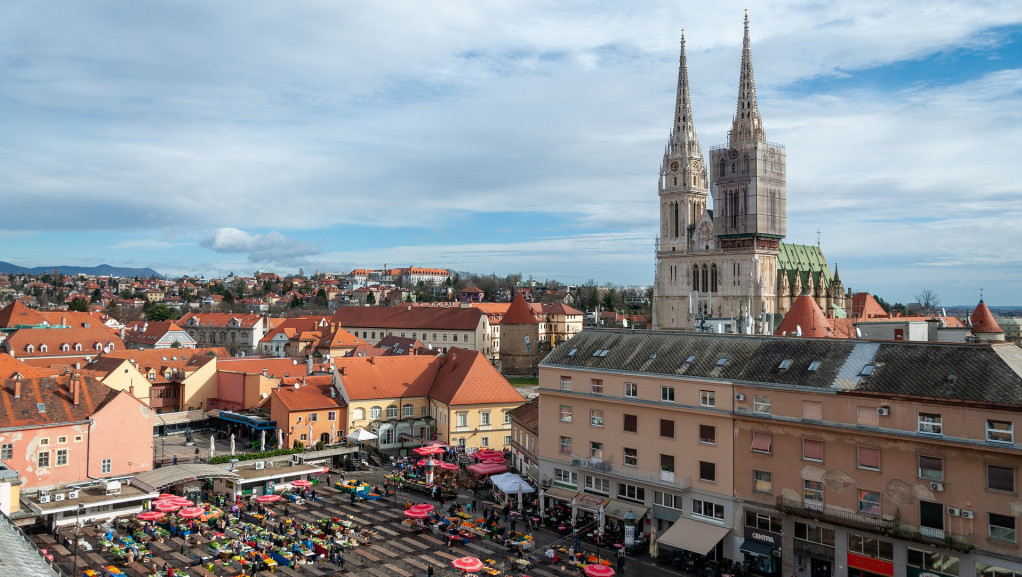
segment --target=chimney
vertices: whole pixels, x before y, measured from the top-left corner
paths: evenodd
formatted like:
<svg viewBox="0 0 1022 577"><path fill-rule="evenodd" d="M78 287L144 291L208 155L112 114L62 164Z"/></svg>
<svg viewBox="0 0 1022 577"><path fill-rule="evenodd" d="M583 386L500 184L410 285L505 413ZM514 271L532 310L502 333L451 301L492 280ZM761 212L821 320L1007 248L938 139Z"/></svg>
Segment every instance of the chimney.
<svg viewBox="0 0 1022 577"><path fill-rule="evenodd" d="M130 395L134 396L134 390L135 388L133 384L129 384L129 388L128 390Z"/></svg>
<svg viewBox="0 0 1022 577"><path fill-rule="evenodd" d="M78 373L74 373L71 378L72 390L72 396L73 404L77 406L80 404L81 385L80 381L80 377Z"/></svg>
<svg viewBox="0 0 1022 577"><path fill-rule="evenodd" d="M375 357L373 356L369 356L368 359L370 363L370 364L375 364Z"/></svg>
<svg viewBox="0 0 1022 577"><path fill-rule="evenodd" d="M123 327L121 327L119 331L120 337L123 340L125 337L125 328Z"/></svg>
<svg viewBox="0 0 1022 577"><path fill-rule="evenodd" d="M338 368L339 372L339 374L343 376L346 374L345 371L345 366L342 366Z"/></svg>
<svg viewBox="0 0 1022 577"><path fill-rule="evenodd" d="M81 364L80 362L76 362L75 364L75 368L76 370L80 370L81 366Z"/></svg>
<svg viewBox="0 0 1022 577"><path fill-rule="evenodd" d="M14 375L14 398L17 399L21 397L21 382L22 378L20 374Z"/></svg>
<svg viewBox="0 0 1022 577"><path fill-rule="evenodd" d="M61 323L59 323L63 326L67 326L66 316L62 315L61 318Z"/></svg>

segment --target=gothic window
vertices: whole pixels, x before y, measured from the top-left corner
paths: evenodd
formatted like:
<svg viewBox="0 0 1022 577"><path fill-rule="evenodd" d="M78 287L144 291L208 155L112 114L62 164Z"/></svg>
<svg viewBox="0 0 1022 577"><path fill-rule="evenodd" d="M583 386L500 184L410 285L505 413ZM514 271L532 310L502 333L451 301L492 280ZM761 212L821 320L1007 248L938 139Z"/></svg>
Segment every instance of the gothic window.
<svg viewBox="0 0 1022 577"><path fill-rule="evenodd" d="M718 289L718 273L716 264L712 264L710 272L710 292L716 293Z"/></svg>
<svg viewBox="0 0 1022 577"><path fill-rule="evenodd" d="M725 162L723 158L721 158L719 164L719 175L720 177L724 177L725 173Z"/></svg>
<svg viewBox="0 0 1022 577"><path fill-rule="evenodd" d="M702 287L702 292L706 293L709 291L708 270L705 264L702 267L701 283Z"/></svg>
<svg viewBox="0 0 1022 577"><path fill-rule="evenodd" d="M734 174L736 173L736 163L732 162L731 167L731 173Z"/></svg>
<svg viewBox="0 0 1022 577"><path fill-rule="evenodd" d="M747 175L749 172L749 160L748 155L744 155L744 171Z"/></svg>
<svg viewBox="0 0 1022 577"><path fill-rule="evenodd" d="M672 203L673 209L672 213L673 225L673 236L678 239L679 235L679 207L678 203Z"/></svg>
<svg viewBox="0 0 1022 577"><path fill-rule="evenodd" d="M771 227L776 231L778 226L777 221L777 212L776 208L777 194L775 191L771 191L770 196Z"/></svg>
<svg viewBox="0 0 1022 577"><path fill-rule="evenodd" d="M695 292L699 290L699 265L693 265L692 284L692 288Z"/></svg>

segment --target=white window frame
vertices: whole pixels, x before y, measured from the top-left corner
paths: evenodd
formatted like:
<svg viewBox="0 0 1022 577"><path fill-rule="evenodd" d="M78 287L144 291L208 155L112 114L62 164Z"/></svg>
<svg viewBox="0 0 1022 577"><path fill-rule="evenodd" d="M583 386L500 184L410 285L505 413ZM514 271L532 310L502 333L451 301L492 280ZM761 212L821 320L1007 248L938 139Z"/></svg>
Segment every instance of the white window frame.
<svg viewBox="0 0 1022 577"><path fill-rule="evenodd" d="M560 376L560 391L572 391L572 377L568 376Z"/></svg>
<svg viewBox="0 0 1022 577"><path fill-rule="evenodd" d="M664 402L672 403L676 402L676 394L675 387L671 386L661 385L661 401Z"/></svg>
<svg viewBox="0 0 1022 577"><path fill-rule="evenodd" d="M571 454L572 450L572 438L569 436L559 436L559 450L560 454Z"/></svg>
<svg viewBox="0 0 1022 577"><path fill-rule="evenodd" d="M112 472L112 459L108 458L101 461L101 474L108 474Z"/></svg>
<svg viewBox="0 0 1022 577"><path fill-rule="evenodd" d="M709 390L700 390L700 406L705 407L716 407L715 398L715 391Z"/></svg>
<svg viewBox="0 0 1022 577"><path fill-rule="evenodd" d="M629 398L637 398L637 383L633 382L625 382L623 386L624 386L624 397Z"/></svg>
<svg viewBox="0 0 1022 577"><path fill-rule="evenodd" d="M1009 421L1004 421L993 419L986 419L986 440L990 442L1012 444L1013 442L1013 422ZM998 429L996 424L1007 425L1006 429Z"/></svg>
<svg viewBox="0 0 1022 577"><path fill-rule="evenodd" d="M772 414L772 406L769 397L764 395L755 395L753 403L753 411L755 414L768 415Z"/></svg>
<svg viewBox="0 0 1022 577"><path fill-rule="evenodd" d="M602 409L591 409L590 414L590 426L600 428L604 428L604 418Z"/></svg>
<svg viewBox="0 0 1022 577"><path fill-rule="evenodd" d="M943 435L942 428L942 414L928 413L919 412L918 415L918 432L924 434L939 435Z"/></svg>
<svg viewBox="0 0 1022 577"><path fill-rule="evenodd" d="M573 419L573 410L572 406L561 405L559 411L560 409L559 421L567 423L571 423Z"/></svg>
<svg viewBox="0 0 1022 577"><path fill-rule="evenodd" d="M627 467L637 467L638 453L637 449L631 448L623 448L623 465Z"/></svg>

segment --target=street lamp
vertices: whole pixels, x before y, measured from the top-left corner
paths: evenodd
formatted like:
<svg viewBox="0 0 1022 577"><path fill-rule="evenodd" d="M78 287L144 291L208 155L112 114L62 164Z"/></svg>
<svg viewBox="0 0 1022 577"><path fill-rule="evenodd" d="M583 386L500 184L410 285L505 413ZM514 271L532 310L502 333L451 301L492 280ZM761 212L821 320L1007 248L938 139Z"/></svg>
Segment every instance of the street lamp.
<svg viewBox="0 0 1022 577"><path fill-rule="evenodd" d="M83 504L79 503L76 510L75 544L74 553L74 565L73 576L77 575L78 563L79 533L81 525L80 518L82 512L84 508Z"/></svg>

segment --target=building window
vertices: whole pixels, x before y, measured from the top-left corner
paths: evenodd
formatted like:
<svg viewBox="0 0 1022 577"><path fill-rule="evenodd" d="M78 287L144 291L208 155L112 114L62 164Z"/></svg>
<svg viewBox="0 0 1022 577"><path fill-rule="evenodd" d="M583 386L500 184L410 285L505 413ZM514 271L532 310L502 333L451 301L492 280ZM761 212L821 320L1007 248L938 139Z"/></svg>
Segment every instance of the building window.
<svg viewBox="0 0 1022 577"><path fill-rule="evenodd" d="M624 382L624 396L630 398L637 398L637 384L633 382Z"/></svg>
<svg viewBox="0 0 1022 577"><path fill-rule="evenodd" d="M629 448L623 448L624 457L623 464L630 467L637 467L637 449Z"/></svg>
<svg viewBox="0 0 1022 577"><path fill-rule="evenodd" d="M595 409L590 410L590 422L591 426L603 428L603 410Z"/></svg>
<svg viewBox="0 0 1022 577"><path fill-rule="evenodd" d="M772 493L772 475L770 472L754 470L754 485L753 489L755 492L768 493Z"/></svg>
<svg viewBox="0 0 1022 577"><path fill-rule="evenodd" d="M1014 469L1011 468L987 465L987 489L991 490L1015 493L1014 473Z"/></svg>
<svg viewBox="0 0 1022 577"><path fill-rule="evenodd" d="M624 431L626 432L637 433L637 415L624 414Z"/></svg>
<svg viewBox="0 0 1022 577"><path fill-rule="evenodd" d="M73 441L76 442L81 442L83 439L84 438L80 435L75 435Z"/></svg>
<svg viewBox="0 0 1022 577"><path fill-rule="evenodd" d="M609 480L602 478L586 475L584 478L584 486L586 490L605 494L609 494L610 490L610 485Z"/></svg>
<svg viewBox="0 0 1022 577"><path fill-rule="evenodd" d="M308 418L309 416L308 421L311 422L318 422L318 413L314 412L310 413L309 412Z"/></svg>
<svg viewBox="0 0 1022 577"><path fill-rule="evenodd" d="M480 412L480 426L491 426L491 413L488 411Z"/></svg>
<svg viewBox="0 0 1022 577"><path fill-rule="evenodd" d="M810 420L819 421L823 420L822 402L814 401L803 401L802 412L803 410L802 418L805 420Z"/></svg>
<svg viewBox="0 0 1022 577"><path fill-rule="evenodd" d="M365 419L365 410L362 408L355 408L352 412L352 417L353 421L359 421Z"/></svg>
<svg viewBox="0 0 1022 577"><path fill-rule="evenodd" d="M40 445L44 446L48 446L49 444L49 438L41 438L39 442Z"/></svg>
<svg viewBox="0 0 1022 577"><path fill-rule="evenodd" d="M715 407L715 392L708 390L700 390L700 405L706 407Z"/></svg>
<svg viewBox="0 0 1022 577"><path fill-rule="evenodd" d="M570 376L560 376L560 390L565 391L572 391L572 380Z"/></svg>
<svg viewBox="0 0 1022 577"><path fill-rule="evenodd" d="M808 461L821 462L823 461L823 442L819 440L809 439L803 439L803 459Z"/></svg>
<svg viewBox="0 0 1022 577"><path fill-rule="evenodd" d="M715 443L715 426L707 425L699 425L699 443L714 445Z"/></svg>
<svg viewBox="0 0 1022 577"><path fill-rule="evenodd" d="M395 405L389 405L386 409L386 416L388 419L397 418L398 416L398 407Z"/></svg>
<svg viewBox="0 0 1022 577"><path fill-rule="evenodd" d="M669 438L673 439L675 436L675 424L674 420L660 419L660 437L665 438Z"/></svg>
<svg viewBox="0 0 1022 577"><path fill-rule="evenodd" d="M456 427L466 427L468 426L467 422L468 412L458 412L456 415Z"/></svg>
<svg viewBox="0 0 1022 577"><path fill-rule="evenodd" d="M699 477L701 481L708 482L715 482L715 464L711 462L699 461Z"/></svg>
<svg viewBox="0 0 1022 577"><path fill-rule="evenodd" d="M875 471L880 471L881 465L881 451L879 448L869 447L857 447L858 463L858 468L861 469Z"/></svg>
<svg viewBox="0 0 1022 577"><path fill-rule="evenodd" d="M772 435L768 433L757 432L753 432L751 449L754 452L767 454L771 453L772 447Z"/></svg>
<svg viewBox="0 0 1022 577"><path fill-rule="evenodd" d="M560 408L560 422L572 422L572 407L561 405Z"/></svg>
<svg viewBox="0 0 1022 577"><path fill-rule="evenodd" d="M370 407L369 416L370 420L380 419L382 415L382 411L381 407L377 406Z"/></svg>
<svg viewBox="0 0 1022 577"><path fill-rule="evenodd" d="M654 491L654 504L664 507L678 510L682 510L683 506L683 500L681 496L658 491Z"/></svg>
<svg viewBox="0 0 1022 577"><path fill-rule="evenodd" d="M46 452L42 452L38 454L37 459L37 466L40 468L50 467L50 452Z"/></svg>
<svg viewBox="0 0 1022 577"><path fill-rule="evenodd" d="M940 414L922 413L918 413L918 432L927 434L942 435L942 417Z"/></svg>
<svg viewBox="0 0 1022 577"><path fill-rule="evenodd" d="M307 440L307 436L305 433L301 433L303 434L300 434L300 439L301 441L305 441Z"/></svg>
<svg viewBox="0 0 1022 577"><path fill-rule="evenodd" d="M603 395L604 391L604 387L602 379L591 379L591 393Z"/></svg>
<svg viewBox="0 0 1022 577"><path fill-rule="evenodd" d="M919 478L928 480L942 482L944 477L943 472L943 459L941 458L918 455L918 462Z"/></svg>
<svg viewBox="0 0 1022 577"><path fill-rule="evenodd" d="M767 415L771 414L771 404L769 398L770 397L757 395L754 398L753 407L754 413L759 414Z"/></svg>
<svg viewBox="0 0 1022 577"><path fill-rule="evenodd" d="M860 513L871 515L879 516L881 512L881 498L879 492L860 489L858 492L858 508Z"/></svg>
<svg viewBox="0 0 1022 577"><path fill-rule="evenodd" d="M1008 421L986 420L986 437L987 441L1003 443L1013 443L1013 423Z"/></svg>
<svg viewBox="0 0 1022 577"><path fill-rule="evenodd" d="M328 411L328 421L335 421L337 416L335 411Z"/></svg>
<svg viewBox="0 0 1022 577"><path fill-rule="evenodd" d="M835 547L835 534L834 530L819 526L796 522L794 528L794 538L800 540L827 546L830 547Z"/></svg>
<svg viewBox="0 0 1022 577"><path fill-rule="evenodd" d="M8 460L13 458L13 443L7 443L0 445L0 460Z"/></svg>
<svg viewBox="0 0 1022 577"><path fill-rule="evenodd" d="M404 404L402 407L402 416L406 418L410 417L414 417L414 406L411 404Z"/></svg>
<svg viewBox="0 0 1022 577"><path fill-rule="evenodd" d="M959 575L959 558L938 553L907 548L907 566L916 568L922 570L916 573L933 572L951 575Z"/></svg>
<svg viewBox="0 0 1022 577"><path fill-rule="evenodd" d="M782 528L781 519L773 516L752 511L745 511L745 527L753 529L778 533L782 533Z"/></svg>
<svg viewBox="0 0 1022 577"><path fill-rule="evenodd" d="M675 391L674 387L670 386L661 386L661 400L664 402L675 402Z"/></svg>
<svg viewBox="0 0 1022 577"><path fill-rule="evenodd" d="M481 437L480 446L483 447L489 447L489 438L484 436L485 437Z"/></svg>
<svg viewBox="0 0 1022 577"><path fill-rule="evenodd" d="M894 547L892 542L880 540L870 536L866 537L856 534L848 533L848 551L854 553L882 560L893 561L893 553Z"/></svg>
<svg viewBox="0 0 1022 577"><path fill-rule="evenodd" d="M1016 542L1015 517L992 513L988 513L989 523L989 535L990 539L1014 543Z"/></svg>
<svg viewBox="0 0 1022 577"><path fill-rule="evenodd" d="M675 459L673 455L660 454L660 469L662 473L674 473L675 469Z"/></svg>
<svg viewBox="0 0 1022 577"><path fill-rule="evenodd" d="M637 486L623 483L618 483L618 498L643 503L645 502L645 489Z"/></svg>
<svg viewBox="0 0 1022 577"><path fill-rule="evenodd" d="M602 460L603 456L603 443L599 442L591 441L590 444L590 457L593 459Z"/></svg>
<svg viewBox="0 0 1022 577"><path fill-rule="evenodd" d="M512 439L511 435L505 435L504 444L505 446L509 446L511 444L512 440Z"/></svg>
<svg viewBox="0 0 1022 577"><path fill-rule="evenodd" d="M563 470L558 468L554 468L554 478L555 482L573 486L573 487L577 486L577 473L569 470Z"/></svg>
<svg viewBox="0 0 1022 577"><path fill-rule="evenodd" d="M58 449L56 452L56 466L64 466L68 464L68 449Z"/></svg>
<svg viewBox="0 0 1022 577"><path fill-rule="evenodd" d="M824 495L824 485L822 481L803 480L803 495L804 503L807 508L819 511L823 511Z"/></svg>
<svg viewBox="0 0 1022 577"><path fill-rule="evenodd" d="M108 474L112 472L112 459L108 459L101 460L101 473Z"/></svg>
<svg viewBox="0 0 1022 577"><path fill-rule="evenodd" d="M512 421L512 417L510 411L504 409L503 414L503 424L507 425L511 424Z"/></svg>
<svg viewBox="0 0 1022 577"><path fill-rule="evenodd" d="M692 515L702 517L723 521L724 517L724 509L723 505L718 504L707 501L693 499L692 504Z"/></svg>
<svg viewBox="0 0 1022 577"><path fill-rule="evenodd" d="M60 444L66 444L67 442L67 436L58 436L57 443Z"/></svg>
<svg viewBox="0 0 1022 577"><path fill-rule="evenodd" d="M559 450L561 454L570 454L572 450L572 441L571 437L561 436L559 439Z"/></svg>

